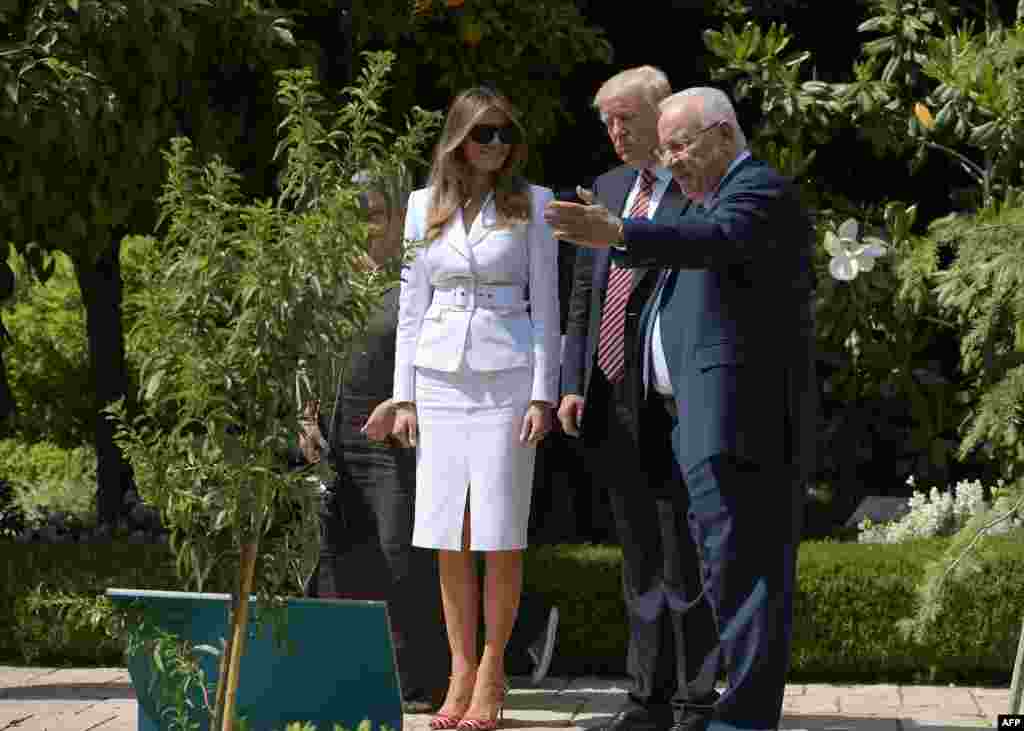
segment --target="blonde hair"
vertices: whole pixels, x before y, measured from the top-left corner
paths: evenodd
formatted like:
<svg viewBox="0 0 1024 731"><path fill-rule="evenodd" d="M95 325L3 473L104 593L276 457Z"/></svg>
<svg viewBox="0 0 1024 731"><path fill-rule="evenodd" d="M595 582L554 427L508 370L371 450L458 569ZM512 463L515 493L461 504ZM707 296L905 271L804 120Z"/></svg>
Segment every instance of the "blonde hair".
<svg viewBox="0 0 1024 731"><path fill-rule="evenodd" d="M427 215L426 238L430 240L436 238L468 196L469 165L461 146L478 119L492 109L498 109L518 128L521 140L512 146L504 163L495 176L495 202L498 226L505 227L530 220L530 198L528 185L518 172L526 161L528 150L523 129L517 110L505 96L490 87L480 86L465 90L457 95L450 106L441 136L435 148L428 185L432 191Z"/></svg>
<svg viewBox="0 0 1024 731"><path fill-rule="evenodd" d="M670 84L666 75L661 69L649 65L645 65L624 70L613 76L603 83L595 96L592 106L596 108L609 99L616 97L628 91L637 90L655 109L661 101L672 93Z"/></svg>

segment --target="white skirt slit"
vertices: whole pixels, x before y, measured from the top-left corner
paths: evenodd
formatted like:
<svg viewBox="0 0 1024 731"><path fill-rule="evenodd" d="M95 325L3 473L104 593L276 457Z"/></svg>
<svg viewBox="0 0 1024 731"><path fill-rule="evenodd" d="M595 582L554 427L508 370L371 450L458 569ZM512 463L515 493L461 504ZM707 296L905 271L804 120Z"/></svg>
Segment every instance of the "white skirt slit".
<svg viewBox="0 0 1024 731"><path fill-rule="evenodd" d="M460 551L462 544L463 518L468 496L470 512L470 550L479 551L522 549L526 547L536 448L520 443L521 426L529 404L532 382L532 367L490 372L473 372L464 367L456 374L417 367L415 381L416 407L419 430L413 546Z"/></svg>

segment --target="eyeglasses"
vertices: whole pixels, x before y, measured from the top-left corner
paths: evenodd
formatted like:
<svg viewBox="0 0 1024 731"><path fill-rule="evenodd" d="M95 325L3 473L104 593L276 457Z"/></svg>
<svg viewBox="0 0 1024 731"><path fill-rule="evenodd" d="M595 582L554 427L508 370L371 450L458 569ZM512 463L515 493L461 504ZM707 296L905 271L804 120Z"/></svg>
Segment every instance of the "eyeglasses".
<svg viewBox="0 0 1024 731"><path fill-rule="evenodd" d="M689 138L670 140L665 144L658 147L657 152L662 159L668 159L684 152L694 145L699 137L706 132L725 123L725 120L719 120L702 128L696 132Z"/></svg>
<svg viewBox="0 0 1024 731"><path fill-rule="evenodd" d="M518 128L514 125L510 124L506 125L493 125L481 124L473 127L467 135L474 142L482 145L502 143L501 144L511 145L519 143L521 138Z"/></svg>

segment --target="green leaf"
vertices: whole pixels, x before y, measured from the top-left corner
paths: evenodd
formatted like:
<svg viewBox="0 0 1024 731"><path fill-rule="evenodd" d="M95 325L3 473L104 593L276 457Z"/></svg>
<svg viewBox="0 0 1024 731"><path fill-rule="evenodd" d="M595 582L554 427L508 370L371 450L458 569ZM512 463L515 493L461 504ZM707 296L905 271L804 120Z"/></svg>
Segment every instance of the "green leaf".
<svg viewBox="0 0 1024 731"><path fill-rule="evenodd" d="M860 32L866 32L887 31L891 29L892 25L891 21L887 18L883 17L875 17L862 22L857 29Z"/></svg>
<svg viewBox="0 0 1024 731"><path fill-rule="evenodd" d="M892 52L895 48L895 40L890 36L885 38L877 39L869 42L862 45L862 51L865 55L874 56L884 53Z"/></svg>
<svg viewBox="0 0 1024 731"><path fill-rule="evenodd" d="M994 120L974 127L971 130L968 140L970 144L982 148L988 147L994 141L998 138L1000 131L998 121Z"/></svg>
<svg viewBox="0 0 1024 731"><path fill-rule="evenodd" d="M749 47L745 55L746 58L757 55L761 47L762 37L762 32L761 27L755 24L751 26L749 33L750 33Z"/></svg>
<svg viewBox="0 0 1024 731"><path fill-rule="evenodd" d="M953 100L951 100L944 105L935 117L935 124L937 129L942 129L950 120L954 112Z"/></svg>
<svg viewBox="0 0 1024 731"><path fill-rule="evenodd" d="M276 25L272 27L272 31L277 39L281 42L290 47L294 47L296 44L294 37L289 29Z"/></svg>
<svg viewBox="0 0 1024 731"><path fill-rule="evenodd" d="M17 105L19 97L19 86L16 80L13 79L8 81L4 84L4 89L13 104Z"/></svg>
<svg viewBox="0 0 1024 731"><path fill-rule="evenodd" d="M721 32L708 29L703 32L703 40L705 45L712 53L721 58L730 58L732 55L729 46Z"/></svg>
<svg viewBox="0 0 1024 731"><path fill-rule="evenodd" d="M150 378L147 383L145 394L145 399L150 400L155 396L164 378L165 374L165 370L157 370Z"/></svg>
<svg viewBox="0 0 1024 731"><path fill-rule="evenodd" d="M79 0L66 0L67 6L73 11L77 13L79 10Z"/></svg>
<svg viewBox="0 0 1024 731"><path fill-rule="evenodd" d="M792 55L782 63L787 67L793 67L798 66L810 58L811 54L807 51Z"/></svg>

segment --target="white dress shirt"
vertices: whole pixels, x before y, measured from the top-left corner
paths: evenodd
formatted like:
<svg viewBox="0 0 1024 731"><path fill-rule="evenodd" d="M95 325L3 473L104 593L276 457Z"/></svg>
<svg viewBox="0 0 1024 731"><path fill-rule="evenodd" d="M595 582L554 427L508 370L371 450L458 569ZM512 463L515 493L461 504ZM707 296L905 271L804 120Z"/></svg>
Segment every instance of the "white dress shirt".
<svg viewBox="0 0 1024 731"><path fill-rule="evenodd" d="M660 316L660 305L661 293L659 292L659 301L655 304L656 308L653 327L649 328L645 343L645 353L651 353L651 358L645 358L644 365L644 374L645 394L647 389L649 371L653 371L653 378L651 384L657 393L667 396L672 396L673 392L667 363L662 342Z"/></svg>
<svg viewBox="0 0 1024 731"><path fill-rule="evenodd" d="M656 179L653 184L648 209L648 219L653 218L661 200L673 179L670 171L666 168L658 166L652 169ZM631 209L638 194L642 180L642 174L638 174L635 182L623 206L622 215L625 216Z"/></svg>

